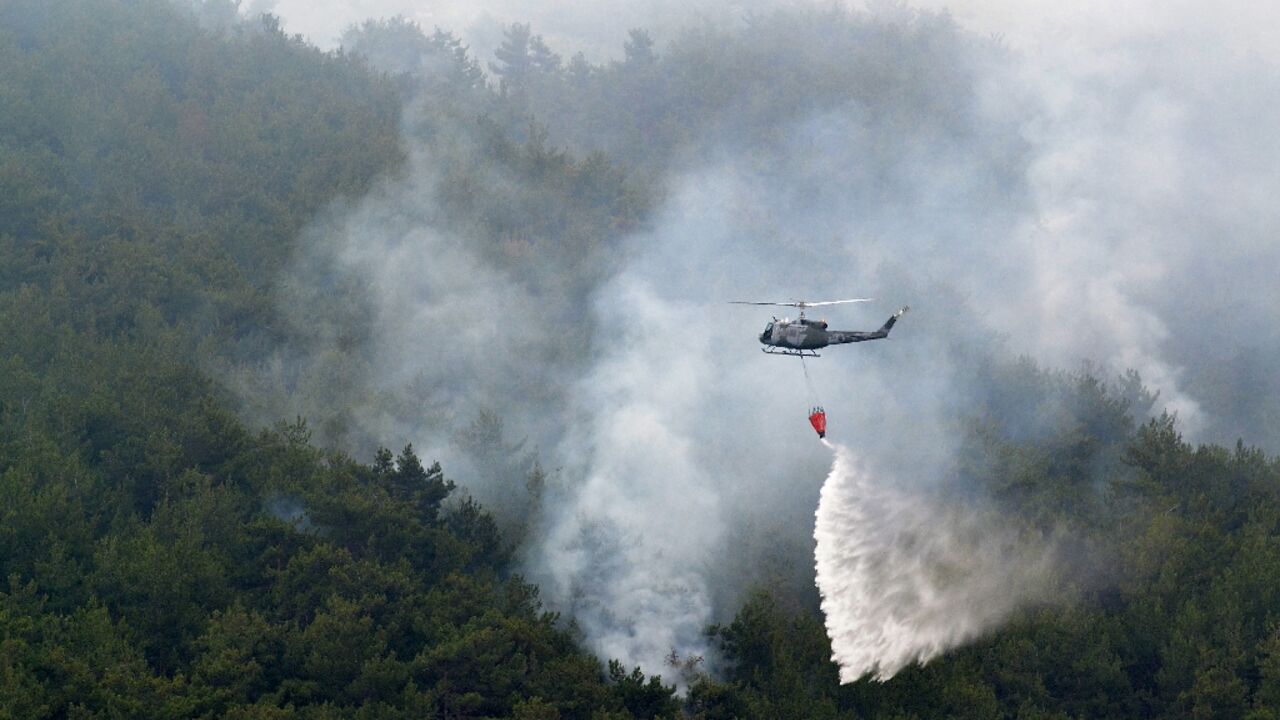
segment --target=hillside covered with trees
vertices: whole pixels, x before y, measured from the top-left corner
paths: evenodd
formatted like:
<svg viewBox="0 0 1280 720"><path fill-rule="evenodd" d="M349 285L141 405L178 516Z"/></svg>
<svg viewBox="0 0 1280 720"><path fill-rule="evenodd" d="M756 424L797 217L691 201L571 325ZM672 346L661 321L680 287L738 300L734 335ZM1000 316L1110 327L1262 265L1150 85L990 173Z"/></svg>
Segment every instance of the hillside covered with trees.
<svg viewBox="0 0 1280 720"><path fill-rule="evenodd" d="M366 367L369 309L347 285L299 290L289 279L298 246L314 219L367 195L414 162L406 136L430 141L441 169L430 212L535 295L563 297L567 317L622 263L624 235L648 227L668 192L667 173L707 152L706 137L761 133L769 114L850 102L842 87L881 88L894 77L806 75L796 59L794 85L770 85L752 64L791 51L704 29L675 40L660 58L648 33L632 31L622 61L593 65L580 55L564 61L526 25L513 25L490 68L451 35L393 19L351 28L342 51L323 52L284 32L271 16L244 21L218 3L175 4L166 0L10 0L0 5L0 718L488 718L616 720L627 718L1280 718L1280 461L1251 446L1190 445L1135 374L1111 382L1092 371L1063 372L1000 356L955 432L964 459L956 486L983 495L1018 525L1063 540L1068 566L1053 594L982 640L883 682L840 683L812 584L812 556L783 556L804 578L788 587L760 583L731 618L705 630L718 659L677 656L658 674L590 654L574 621L550 611L520 572L520 555L546 474L511 460L528 452L514 442L478 468L504 467L513 502L492 512L453 484L449 470L393 437L375 438L349 411L378 389L320 373L231 383L279 353L332 344L334 368ZM943 77L926 101L939 109L929 136L962 136L962 98ZM261 418L278 406L245 398L246 386L259 396L311 394L316 416ZM900 40L933 48L955 36L930 19ZM474 424L476 454L502 439L499 419ZM875 106L890 130L920 97ZM302 302L315 323L300 324L280 308ZM1012 182L994 164L980 182L995 188ZM553 354L547 362L576 372L580 358Z"/></svg>

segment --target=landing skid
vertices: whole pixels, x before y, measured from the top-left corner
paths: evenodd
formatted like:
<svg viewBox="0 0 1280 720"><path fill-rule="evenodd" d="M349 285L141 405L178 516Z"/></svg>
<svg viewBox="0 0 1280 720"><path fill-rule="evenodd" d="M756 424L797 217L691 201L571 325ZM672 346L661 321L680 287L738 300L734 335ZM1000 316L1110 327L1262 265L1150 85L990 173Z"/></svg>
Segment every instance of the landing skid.
<svg viewBox="0 0 1280 720"><path fill-rule="evenodd" d="M762 352L772 355L787 355L799 357L812 357L816 358L821 357L815 350L805 350L785 348L780 348L776 346L769 346L762 349Z"/></svg>

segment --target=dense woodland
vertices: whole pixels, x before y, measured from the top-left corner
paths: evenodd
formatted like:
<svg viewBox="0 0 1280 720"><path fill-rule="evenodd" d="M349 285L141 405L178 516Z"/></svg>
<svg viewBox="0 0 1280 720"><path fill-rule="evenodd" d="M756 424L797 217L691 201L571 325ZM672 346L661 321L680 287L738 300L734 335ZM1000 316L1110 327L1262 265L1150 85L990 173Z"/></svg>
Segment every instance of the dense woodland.
<svg viewBox="0 0 1280 720"><path fill-rule="evenodd" d="M584 293L610 269L611 241L644 221L662 194L661 169L685 159L693 136L751 130L739 115L795 103L743 103L757 91L748 72L728 83L705 54L710 30L684 38L659 59L646 32L633 31L622 61L601 65L556 56L527 26L516 25L487 69L452 36L393 20L351 29L340 52L322 52L283 32L270 16L243 22L211 2L190 8L158 0L6 0L0 14L0 718L764 718L1278 718L1280 710L1280 462L1251 447L1191 446L1168 415L1148 419L1153 400L1134 376L1112 382L1011 360L991 367L993 394L975 406L964 427L965 474L1022 523L1077 539L1061 599L1024 611L997 633L888 681L840 685L817 607L761 589L725 624L707 629L724 656L714 676L681 657L660 678L584 652L573 623L545 610L512 561L518 539L411 447L356 458L314 440L305 417L252 428L212 368L251 362L293 329L277 318L276 285L305 223L333 201L359 197L406 162L400 136L405 107L416 107L413 133L437 133L446 154L451 123L464 117L484 142L455 158L440 221L467 228L505 262L512 238L557 237L556 258L529 271L570 267ZM468 191L477 162L501 164L529 180L513 198ZM659 127L658 141L638 142L641 127ZM746 63L754 50L721 38ZM946 37L925 23L918 38ZM636 109L646 93L665 100Z"/></svg>

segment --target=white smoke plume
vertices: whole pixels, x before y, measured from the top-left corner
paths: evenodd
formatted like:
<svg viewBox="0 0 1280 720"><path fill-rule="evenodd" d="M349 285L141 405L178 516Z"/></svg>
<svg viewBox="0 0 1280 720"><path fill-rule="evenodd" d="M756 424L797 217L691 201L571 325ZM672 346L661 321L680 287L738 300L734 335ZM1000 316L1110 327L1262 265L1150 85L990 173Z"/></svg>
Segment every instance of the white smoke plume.
<svg viewBox="0 0 1280 720"><path fill-rule="evenodd" d="M641 283L626 282L615 288L601 313L616 349L606 354L576 390L577 410L587 422L574 428L562 457L580 458L583 481L564 502L531 561L544 570L543 586L566 605L601 655L657 669L672 648L693 656L708 654L704 629L713 618L710 586L699 565L707 552L722 545L723 532L721 487L705 461L697 425L703 416L701 388L715 382L707 342L694 339L673 353L665 329L682 318L679 310L656 297Z"/></svg>
<svg viewBox="0 0 1280 720"><path fill-rule="evenodd" d="M1042 593L1052 575L1052 554L1046 546L1027 542L971 508L944 505L935 497L884 478L873 479L849 447L827 443L836 455L816 512L815 539L816 576L834 659L839 665L841 682L849 683L868 675L886 681L910 663L924 663L998 625L1017 607Z"/></svg>

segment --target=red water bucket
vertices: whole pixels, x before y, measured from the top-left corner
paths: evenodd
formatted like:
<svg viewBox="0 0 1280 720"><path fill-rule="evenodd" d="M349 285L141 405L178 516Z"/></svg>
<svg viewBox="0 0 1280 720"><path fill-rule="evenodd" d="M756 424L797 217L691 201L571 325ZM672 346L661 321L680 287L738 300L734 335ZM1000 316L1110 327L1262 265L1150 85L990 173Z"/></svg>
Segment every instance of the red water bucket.
<svg viewBox="0 0 1280 720"><path fill-rule="evenodd" d="M826 416L823 407L815 407L811 412L809 416L809 421L820 438L825 438L826 428Z"/></svg>

